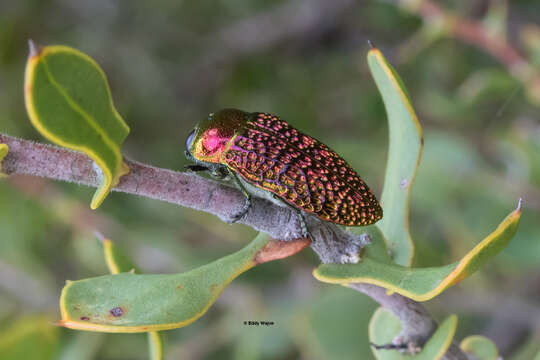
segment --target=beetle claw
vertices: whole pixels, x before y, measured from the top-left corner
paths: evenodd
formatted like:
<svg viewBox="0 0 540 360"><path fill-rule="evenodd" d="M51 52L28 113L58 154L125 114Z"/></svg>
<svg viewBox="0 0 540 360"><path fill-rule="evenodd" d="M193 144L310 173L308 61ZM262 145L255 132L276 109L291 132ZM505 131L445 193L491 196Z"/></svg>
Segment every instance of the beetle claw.
<svg viewBox="0 0 540 360"><path fill-rule="evenodd" d="M301 211L298 211L302 235L303 238L307 238L312 240L313 241L314 239L311 233L308 229L305 219L305 218Z"/></svg>
<svg viewBox="0 0 540 360"><path fill-rule="evenodd" d="M247 213L249 210L251 206L251 196L248 194L245 199L245 202L241 210L237 213L232 216L231 217L231 223L235 223L242 219Z"/></svg>

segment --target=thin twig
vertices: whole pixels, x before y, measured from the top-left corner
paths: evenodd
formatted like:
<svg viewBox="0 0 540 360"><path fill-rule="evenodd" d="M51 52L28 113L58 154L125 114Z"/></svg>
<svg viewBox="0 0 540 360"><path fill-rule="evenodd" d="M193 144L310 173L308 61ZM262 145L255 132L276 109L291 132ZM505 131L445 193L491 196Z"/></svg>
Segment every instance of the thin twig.
<svg viewBox="0 0 540 360"><path fill-rule="evenodd" d="M507 68L508 72L519 81L528 89L528 93L535 104L540 101L538 90L540 87L540 73L515 47L504 38L490 34L482 23L478 21L463 18L449 11L435 2L428 0L417 1L401 0L390 1L399 4L405 9L420 16L426 24L443 24L446 35L478 48L487 53Z"/></svg>
<svg viewBox="0 0 540 360"><path fill-rule="evenodd" d="M154 167L126 159L131 170L128 175L123 176L114 190L169 202L214 214L224 221L229 221L245 203L242 194L236 189L190 173L178 172ZM9 151L2 163L2 171L7 174L24 174L71 182L94 187L99 184L100 179L91 160L84 154L61 148L20 139L0 134L0 142L9 145ZM387 295L385 289L373 285L353 283L350 287L366 294L394 313L402 321L402 332L399 337L399 342L423 344L436 329L436 322L421 304L397 294ZM254 198L253 205L244 218L239 221L257 230L265 232L275 239L291 240L301 238L301 228L296 212L288 208L280 207L265 200ZM311 245L323 263L338 263L362 246L363 239L332 224L310 217L306 219L314 240ZM466 359L465 355L453 344L443 359Z"/></svg>

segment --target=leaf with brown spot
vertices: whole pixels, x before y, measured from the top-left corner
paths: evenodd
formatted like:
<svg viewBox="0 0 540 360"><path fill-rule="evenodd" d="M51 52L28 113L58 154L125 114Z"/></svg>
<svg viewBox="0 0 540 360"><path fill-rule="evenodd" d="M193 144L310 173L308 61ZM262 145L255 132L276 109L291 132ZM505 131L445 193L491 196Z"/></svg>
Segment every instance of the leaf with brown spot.
<svg viewBox="0 0 540 360"><path fill-rule="evenodd" d="M256 265L255 259L258 254L265 254L264 259L279 258L292 253L289 249L299 249L298 243L290 245L267 245L272 241L266 234L259 234L251 243L237 252L206 265L181 274L165 274L143 275L123 272L115 275L110 275L70 282L63 289L60 302L62 318L61 325L75 329L108 332L143 332L177 328L188 325L204 314L227 285L240 274ZM129 312L126 306L122 305L123 315L116 317L111 314L111 309L119 308L119 304L129 304ZM80 317L92 314L90 321L81 321ZM106 249L115 249L109 245ZM280 251L288 247L286 252Z"/></svg>

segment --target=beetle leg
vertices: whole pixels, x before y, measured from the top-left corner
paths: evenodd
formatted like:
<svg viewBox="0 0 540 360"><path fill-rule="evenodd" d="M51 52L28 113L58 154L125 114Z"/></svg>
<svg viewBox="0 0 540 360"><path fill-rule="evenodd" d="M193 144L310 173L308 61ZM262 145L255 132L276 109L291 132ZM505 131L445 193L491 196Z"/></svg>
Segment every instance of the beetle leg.
<svg viewBox="0 0 540 360"><path fill-rule="evenodd" d="M215 167L211 169L210 175L214 178L218 180L226 180L229 176L229 172L225 167L221 166L215 166Z"/></svg>
<svg viewBox="0 0 540 360"><path fill-rule="evenodd" d="M186 165L185 167L188 171L195 172L209 171L210 175L214 178L218 180L226 180L229 175L229 173L227 170L220 166L207 166L196 164L192 164L190 165Z"/></svg>
<svg viewBox="0 0 540 360"><path fill-rule="evenodd" d="M185 168L186 169L192 172L208 171L209 169L207 167L199 165L186 165Z"/></svg>
<svg viewBox="0 0 540 360"><path fill-rule="evenodd" d="M285 201L278 196L276 194L272 193L272 198L277 205L286 207L292 209L296 211L298 215L301 228L302 237L311 239L313 242L313 238L314 239L312 235L309 231L305 219L304 215L301 210L298 209L285 202Z"/></svg>
<svg viewBox="0 0 540 360"><path fill-rule="evenodd" d="M314 239L312 235L309 231L306 223L305 218L301 210L298 210L297 212L299 216L302 234L303 237L306 238L310 239L313 241Z"/></svg>
<svg viewBox="0 0 540 360"><path fill-rule="evenodd" d="M233 215L232 218L232 223L239 221L241 218L245 216L251 206L252 201L251 200L251 194L249 194L235 173L227 170L228 173L232 178L241 191L245 198L245 202L242 208L238 213Z"/></svg>

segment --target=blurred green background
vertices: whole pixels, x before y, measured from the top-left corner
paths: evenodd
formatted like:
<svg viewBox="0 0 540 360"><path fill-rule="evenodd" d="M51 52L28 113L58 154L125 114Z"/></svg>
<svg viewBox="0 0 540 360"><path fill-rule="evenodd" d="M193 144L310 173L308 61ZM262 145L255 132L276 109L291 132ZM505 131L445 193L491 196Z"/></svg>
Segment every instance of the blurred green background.
<svg viewBox="0 0 540 360"><path fill-rule="evenodd" d="M275 113L296 127L322 140L345 157L380 197L387 150L387 127L383 104L368 71L365 58L368 38L376 44L402 76L424 129L425 149L410 201L411 232L417 247L414 266L435 266L455 261L485 236L524 198L525 209L518 234L507 249L477 274L425 305L438 320L455 312L459 317L457 339L475 333L491 337L507 359L530 360L540 347L540 41L540 4L537 0L442 2L323 0L263 1L148 1L0 0L0 132L43 142L26 117L23 98L23 76L29 38L42 45L62 44L75 47L95 58L107 73L117 108L132 129L123 149L128 157L157 166L181 170L186 163L183 155L185 138L196 122L211 112L227 107ZM88 208L94 190L42 179L16 176L0 181L0 354L2 359L147 359L145 335L94 334L57 328L59 292L65 281L106 274L107 270L94 231L98 230L122 246L145 273L179 273L233 252L255 236L254 230L240 225L228 225L207 214L148 199L113 193L95 213ZM204 317L186 328L167 332L166 351L167 359L371 359L366 326L376 305L372 300L349 289L317 282L310 273L319 261L309 249L296 256L257 267L232 283ZM475 45L470 33L449 30L440 20L451 14L483 31L491 42L509 43L521 56L518 66L504 59L505 51L494 53ZM243 320L272 320L276 325L267 328L243 326Z"/></svg>

